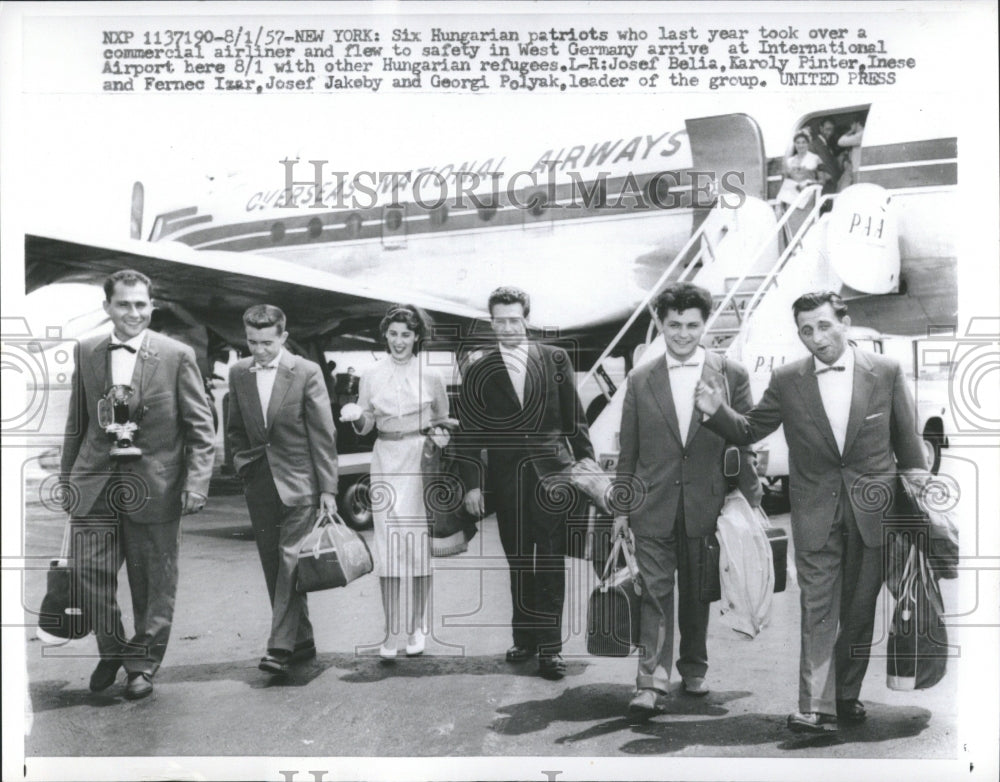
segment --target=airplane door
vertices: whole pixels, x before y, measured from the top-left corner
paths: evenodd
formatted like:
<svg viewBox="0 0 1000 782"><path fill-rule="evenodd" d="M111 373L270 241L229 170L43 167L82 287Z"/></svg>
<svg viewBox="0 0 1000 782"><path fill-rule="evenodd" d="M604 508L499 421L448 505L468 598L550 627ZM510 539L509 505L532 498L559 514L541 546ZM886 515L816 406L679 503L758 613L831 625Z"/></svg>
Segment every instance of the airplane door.
<svg viewBox="0 0 1000 782"><path fill-rule="evenodd" d="M766 199L766 159L764 145L759 126L752 118L744 114L730 114L685 121L692 157L694 171L711 172L715 185L715 192L721 195L735 187L741 188L746 195ZM732 196L728 201L736 205ZM723 179L728 172L735 172Z"/></svg>

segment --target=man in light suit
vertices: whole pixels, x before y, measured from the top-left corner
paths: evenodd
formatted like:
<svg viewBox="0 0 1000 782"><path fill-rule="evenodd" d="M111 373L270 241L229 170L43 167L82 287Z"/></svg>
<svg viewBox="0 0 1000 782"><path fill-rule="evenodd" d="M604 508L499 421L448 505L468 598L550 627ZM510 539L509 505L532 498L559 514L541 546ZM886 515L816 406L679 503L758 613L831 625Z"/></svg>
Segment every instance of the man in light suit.
<svg viewBox="0 0 1000 782"><path fill-rule="evenodd" d="M547 499L543 479L593 454L583 409L575 390L573 368L565 350L528 340L526 322L531 309L528 294L514 287L501 287L492 292L488 305L498 344L464 372L458 407L466 456L460 464L466 490L465 507L470 514L483 516L485 504L477 454L484 448L489 452L485 488L493 496L500 536L510 571L513 646L505 652L508 663L525 662L537 653L540 676L554 680L563 678L566 668L562 655L562 615L565 591L566 509Z"/></svg>
<svg viewBox="0 0 1000 782"><path fill-rule="evenodd" d="M152 680L163 659L170 634L178 576L180 515L199 512L205 505L213 463L214 433L211 413L193 349L148 329L152 311L150 279L131 270L113 273L104 283L104 308L114 326L110 335L83 340L78 347L71 391L70 412L61 458L61 477L67 483L66 507L71 513L71 556L85 610L90 616L101 658L88 683L93 692L104 690L114 684L119 667L125 666L128 682L124 696L130 699L144 698L153 692ZM113 385L131 385L130 419L139 423L134 443L143 452L139 458L127 461L114 460L108 451L114 443L98 420L98 402ZM135 636L126 639L116 598L118 570L125 561L134 610Z"/></svg>
<svg viewBox="0 0 1000 782"><path fill-rule="evenodd" d="M636 557L643 585L640 613L640 643L642 651L638 664L637 691L629 705L629 714L642 719L656 712L657 695L668 693L673 649L674 601L674 575L676 570L679 608L680 654L676 664L687 695L702 696L709 692L705 680L708 664L706 638L711 603L700 601L701 537L714 534L727 490L723 461L727 443L723 438L699 425L701 416L695 409L695 387L700 378L709 378L730 389L732 406L741 411L749 410L752 403L746 369L739 364L704 349L700 343L713 302L709 291L689 283L676 283L666 288L656 299L655 308L666 345L666 356L640 366L629 375L622 413L617 481L635 483L636 502L626 515L615 517L615 535L631 528L636 540ZM741 452L740 488L751 504L758 505L763 493L755 472L752 451Z"/></svg>
<svg viewBox="0 0 1000 782"><path fill-rule="evenodd" d="M284 350L287 336L285 315L278 307L254 304L243 315L247 344L253 356L235 363L230 371L230 402L227 432L232 444L234 466L244 483L244 492L273 611L267 651L258 668L273 674L286 674L290 664L315 657L316 649L305 596L295 590L295 574L299 545L317 520L317 509L332 514L336 511L337 463L334 422L322 370L318 365Z"/></svg>
<svg viewBox="0 0 1000 782"><path fill-rule="evenodd" d="M883 579L882 510L864 502L866 483L876 479L892 491L896 470L926 470L923 448L915 427L914 406L899 363L887 357L866 353L848 345L849 318L846 305L836 293L803 294L792 306L800 339L812 355L776 369L759 404L743 416L724 404L719 384L701 383L697 393L697 407L708 416L703 425L738 443L756 442L783 424L789 450L791 521L801 599L801 638L799 710L787 718L790 729L800 732L836 731L838 719L857 723L867 716L859 697L872 641L876 601Z"/></svg>

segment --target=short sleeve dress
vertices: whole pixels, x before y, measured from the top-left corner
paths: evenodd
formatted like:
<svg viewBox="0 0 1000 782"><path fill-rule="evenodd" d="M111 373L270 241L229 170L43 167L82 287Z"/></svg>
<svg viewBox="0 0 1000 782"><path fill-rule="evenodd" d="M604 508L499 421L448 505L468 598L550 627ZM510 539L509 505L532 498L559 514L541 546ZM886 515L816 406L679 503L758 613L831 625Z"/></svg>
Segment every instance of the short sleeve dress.
<svg viewBox="0 0 1000 782"><path fill-rule="evenodd" d="M387 356L361 376L358 404L374 418L365 415L362 435L371 430L373 423L380 434L373 447L371 469L371 497L375 534L374 539L378 573L380 577L430 576L431 558L429 521L425 505L421 462L424 440L422 430L448 417L448 402L444 380L439 373L422 360L424 354L416 354L402 364Z"/></svg>
<svg viewBox="0 0 1000 782"><path fill-rule="evenodd" d="M815 153L808 151L801 159L793 154L786 159L786 169L790 171L802 171L806 173L808 179L815 180L818 167L822 161ZM796 180L786 176L777 195L778 201L786 205L790 205L798 198L800 182Z"/></svg>

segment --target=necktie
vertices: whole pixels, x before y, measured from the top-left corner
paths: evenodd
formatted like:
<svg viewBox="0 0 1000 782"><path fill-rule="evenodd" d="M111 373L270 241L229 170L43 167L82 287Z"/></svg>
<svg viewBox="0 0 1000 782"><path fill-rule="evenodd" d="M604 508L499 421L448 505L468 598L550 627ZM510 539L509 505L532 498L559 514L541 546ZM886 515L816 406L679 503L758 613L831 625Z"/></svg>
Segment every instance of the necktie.
<svg viewBox="0 0 1000 782"><path fill-rule="evenodd" d="M276 367L272 365L265 365L253 364L249 369L250 372L254 373L262 371L272 371L276 369Z"/></svg>
<svg viewBox="0 0 1000 782"><path fill-rule="evenodd" d="M821 368L815 371L815 375L819 375L826 372L833 371L842 372L847 369L843 366L839 365L837 366L830 366Z"/></svg>
<svg viewBox="0 0 1000 782"><path fill-rule="evenodd" d="M136 348L124 343L109 343L108 348L109 351L113 351L117 349L123 349L133 354L137 353Z"/></svg>

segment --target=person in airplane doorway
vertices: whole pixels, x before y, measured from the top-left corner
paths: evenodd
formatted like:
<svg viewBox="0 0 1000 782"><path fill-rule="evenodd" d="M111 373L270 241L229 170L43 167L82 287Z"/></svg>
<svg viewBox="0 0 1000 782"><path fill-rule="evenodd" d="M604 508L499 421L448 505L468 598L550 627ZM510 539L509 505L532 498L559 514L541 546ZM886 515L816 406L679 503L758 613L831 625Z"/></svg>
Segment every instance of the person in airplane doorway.
<svg viewBox="0 0 1000 782"><path fill-rule="evenodd" d="M121 666L127 673L126 699L137 700L153 693L153 678L163 660L171 630L178 579L180 516L199 512L206 503L213 462L214 442L213 421L193 349L148 329L153 309L151 280L139 271L123 270L110 275L104 282L104 308L112 323L111 333L79 342L71 384L70 410L61 458L61 482L66 483L65 506L71 515L71 558L81 599L96 636L101 659L89 679L90 691L99 692L113 686ZM133 606L135 634L127 640L116 596L119 569L125 561ZM137 424L132 447L123 448L107 435L110 421L104 419L104 404L114 408L114 425ZM126 396L110 402L115 391Z"/></svg>
<svg viewBox="0 0 1000 782"><path fill-rule="evenodd" d="M816 182L816 171L822 160L816 154L809 149L810 140L807 133L799 131L794 138L794 153L784 160L784 179L777 195L777 199L782 212L794 203L803 187Z"/></svg>
<svg viewBox="0 0 1000 782"><path fill-rule="evenodd" d="M492 292L487 303L498 344L466 369L459 398L463 443L462 479L466 490L464 505L470 514L481 516L485 513L484 489L492 494L500 537L510 572L513 645L505 652L508 663L522 663L537 654L539 675L555 681L564 677L567 668L562 655L562 616L565 592L566 521L568 510L549 498L543 480L582 459L594 457L584 412L575 388L573 368L565 349L530 341L526 332L531 300L526 292L514 287L500 287ZM484 482L479 455L484 448L488 454Z"/></svg>
<svg viewBox="0 0 1000 782"><path fill-rule="evenodd" d="M635 539L636 558L643 586L640 611L640 647L635 695L628 706L629 716L643 719L657 712L657 695L668 693L673 649L675 571L677 580L680 653L676 663L685 695L704 696L709 690L705 680L708 667L706 638L711 604L700 600L698 576L701 568L702 540L715 532L728 487L724 469L725 439L700 425L700 415L695 408L695 387L700 378L710 378L729 388L733 406L747 412L752 404L747 370L740 364L704 349L700 343L713 303L709 290L684 282L668 286L654 301L666 346L666 357L639 366L629 375L622 413L617 481L638 483L628 495L636 497L635 506L615 519L615 534L631 529ZM762 495L752 451L745 449L741 456L740 488L752 505L759 505Z"/></svg>
<svg viewBox="0 0 1000 782"><path fill-rule="evenodd" d="M398 655L403 585L407 585L406 655L422 655L429 626L428 608L432 584L430 528L424 493L422 459L425 437L429 434L442 449L451 438L447 429L439 425L448 420L448 400L443 377L422 359L422 344L430 335L431 324L426 314L416 307L404 304L390 306L379 328L389 354L361 376L358 402L343 406L340 420L353 422L356 431L363 436L377 426L378 434L371 456L371 491L375 532L374 539L385 621L385 638L378 654L389 661Z"/></svg>
<svg viewBox="0 0 1000 782"><path fill-rule="evenodd" d="M845 302L834 292L806 293L792 304L799 337L812 355L776 369L760 402L744 415L725 404L721 387L710 379L699 382L695 402L706 417L702 425L732 441L747 444L760 440L783 424L789 451L791 520L801 607L801 645L798 711L787 717L792 731L818 733L837 730L838 720L857 723L867 717L859 697L872 642L876 601L883 579L882 508L864 507L865 483L875 480L892 496L897 469L926 471L923 448L914 423L914 404L899 364L889 357L866 353L848 344L849 319Z"/></svg>
<svg viewBox="0 0 1000 782"><path fill-rule="evenodd" d="M842 173L838 158L838 152L836 148L834 136L835 124L832 119L826 118L820 122L809 144L809 150L818 156L820 160L826 167L833 182L838 182Z"/></svg>
<svg viewBox="0 0 1000 782"><path fill-rule="evenodd" d="M288 336L284 312L275 306L260 304L249 307L243 315L247 344L252 355L235 363L230 370L230 404L227 431L233 445L234 465L243 482L246 502L272 608L272 619L266 653L257 667L273 675L287 674L290 665L316 657L316 648L305 595L296 590L296 569L300 543L313 527L320 511L335 513L338 463L333 419L326 385L320 365L290 353L284 346Z"/></svg>

